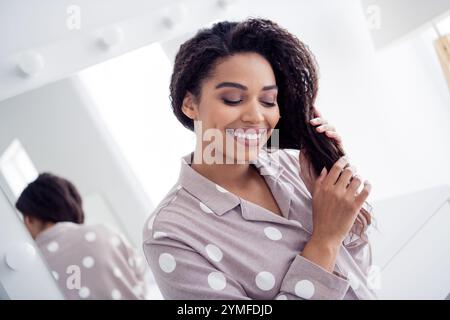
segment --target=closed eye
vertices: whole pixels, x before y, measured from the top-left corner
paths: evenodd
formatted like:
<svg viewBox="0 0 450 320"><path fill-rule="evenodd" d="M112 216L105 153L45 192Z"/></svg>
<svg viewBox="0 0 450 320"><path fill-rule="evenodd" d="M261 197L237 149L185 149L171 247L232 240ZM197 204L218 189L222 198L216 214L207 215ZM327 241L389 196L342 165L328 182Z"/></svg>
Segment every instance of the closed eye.
<svg viewBox="0 0 450 320"><path fill-rule="evenodd" d="M222 99L225 104L235 106L242 102L244 100L232 100ZM262 101L260 102L269 107L273 107L277 105L276 104L275 102L268 102Z"/></svg>
<svg viewBox="0 0 450 320"><path fill-rule="evenodd" d="M244 100L231 100L223 99L223 101L225 104L232 105L236 105L243 101Z"/></svg>
<svg viewBox="0 0 450 320"><path fill-rule="evenodd" d="M270 107L274 107L276 104L277 103L267 102L261 102L264 104Z"/></svg>

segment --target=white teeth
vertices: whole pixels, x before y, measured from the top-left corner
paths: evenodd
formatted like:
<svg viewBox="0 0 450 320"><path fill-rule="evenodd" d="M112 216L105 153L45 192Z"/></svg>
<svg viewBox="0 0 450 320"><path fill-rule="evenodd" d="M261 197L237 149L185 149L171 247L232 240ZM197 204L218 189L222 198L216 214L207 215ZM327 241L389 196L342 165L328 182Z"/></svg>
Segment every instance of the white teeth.
<svg viewBox="0 0 450 320"><path fill-rule="evenodd" d="M264 130L258 131L258 133L245 133L241 130L237 131L234 131L234 136L241 139L254 140L263 138L261 137L266 134L266 131Z"/></svg>

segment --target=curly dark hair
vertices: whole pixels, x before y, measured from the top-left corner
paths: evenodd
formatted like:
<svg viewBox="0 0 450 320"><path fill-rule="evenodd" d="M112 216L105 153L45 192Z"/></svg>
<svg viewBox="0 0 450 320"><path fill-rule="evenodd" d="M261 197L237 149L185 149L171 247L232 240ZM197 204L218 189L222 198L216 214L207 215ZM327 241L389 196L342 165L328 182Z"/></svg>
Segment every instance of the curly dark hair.
<svg viewBox="0 0 450 320"><path fill-rule="evenodd" d="M187 129L194 130L193 120L187 117L182 110L182 106L185 95L189 91L199 102L201 97L201 90L202 82L208 78L216 65L222 60L237 53L257 53L264 57L270 64L273 70L279 90L278 97L278 103L281 117L275 129L279 130L279 147L283 149L293 149L302 150L318 176L324 166L329 170L339 158L345 155L344 150L333 140L316 131L309 122L314 116L313 106L318 92L318 66L314 56L306 45L293 35L273 21L262 19L252 18L241 22L230 22L226 21L215 23L212 27L199 30L195 36L181 45L175 59L174 67L170 85L170 96L173 112L178 119ZM371 215L363 206L357 219L362 227L361 233L371 222Z"/></svg>
<svg viewBox="0 0 450 320"><path fill-rule="evenodd" d="M84 223L84 213L82 207L82 199L76 187L68 180L50 173L41 173L37 178L26 187L19 197L16 203L16 208L25 216L32 216L44 222L50 222L54 223L67 221L79 224Z"/></svg>

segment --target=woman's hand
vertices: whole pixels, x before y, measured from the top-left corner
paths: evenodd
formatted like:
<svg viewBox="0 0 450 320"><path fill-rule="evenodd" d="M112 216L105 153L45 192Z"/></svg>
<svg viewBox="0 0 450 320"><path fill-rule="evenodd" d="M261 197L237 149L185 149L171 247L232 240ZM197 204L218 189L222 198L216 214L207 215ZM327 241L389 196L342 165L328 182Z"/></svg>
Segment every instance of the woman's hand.
<svg viewBox="0 0 450 320"><path fill-rule="evenodd" d="M333 166L328 174L326 167L315 182L312 197L313 221L313 227L312 238L316 243L319 242L325 246L339 247L342 242L351 229L363 204L367 198L371 190L371 186L368 181L364 181L364 186L360 192L357 192L362 182L360 177L354 174L354 168L349 165L348 161L345 157L341 157Z"/></svg>
<svg viewBox="0 0 450 320"><path fill-rule="evenodd" d="M341 136L335 131L335 127L331 125L324 119L319 111L314 107L313 108L315 118L309 121L312 126L317 126L316 131L321 133L325 133L328 137L336 141L343 150L342 140ZM309 160L305 155L304 150L300 150L299 160L300 166L300 175L311 195L313 193L314 183L317 177L311 164Z"/></svg>
<svg viewBox="0 0 450 320"><path fill-rule="evenodd" d="M316 131L320 133L325 133L327 137L328 137L336 141L341 148L343 149L342 139L341 137L336 131L335 127L330 124L329 124L327 120L323 118L322 114L314 107L313 108L315 118L311 119L310 122L311 125L316 126Z"/></svg>
<svg viewBox="0 0 450 320"><path fill-rule="evenodd" d="M356 192L361 184L361 180L357 175L352 178L353 172L352 166L347 168L348 161L345 157L341 157L333 166L328 174L325 167L315 182L314 187L312 203L313 215L313 229L311 238L304 247L301 255L330 272L334 270L337 257L342 243L348 233L351 229L364 202L370 193L371 185L365 180L362 192Z"/></svg>

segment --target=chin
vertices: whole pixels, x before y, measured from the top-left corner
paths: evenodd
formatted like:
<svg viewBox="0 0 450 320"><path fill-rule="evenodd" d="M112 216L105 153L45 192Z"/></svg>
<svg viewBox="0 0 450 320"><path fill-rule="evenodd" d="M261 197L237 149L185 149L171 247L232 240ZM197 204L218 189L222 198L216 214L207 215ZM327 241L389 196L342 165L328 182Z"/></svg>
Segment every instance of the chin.
<svg viewBox="0 0 450 320"><path fill-rule="evenodd" d="M256 148L251 148L244 151L238 155L236 153L230 160L230 157L226 157L228 161L232 161L233 164L241 164L248 163L257 159L258 155L262 148L258 147L254 147Z"/></svg>

